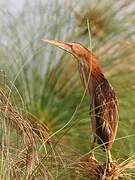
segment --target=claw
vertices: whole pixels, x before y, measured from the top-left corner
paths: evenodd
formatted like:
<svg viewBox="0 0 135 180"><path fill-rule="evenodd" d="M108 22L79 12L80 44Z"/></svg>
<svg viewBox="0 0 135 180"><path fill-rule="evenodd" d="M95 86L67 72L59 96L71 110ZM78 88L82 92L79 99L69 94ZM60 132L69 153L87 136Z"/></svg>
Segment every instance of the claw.
<svg viewBox="0 0 135 180"><path fill-rule="evenodd" d="M90 152L89 155L88 159L89 161L93 161L98 162L94 155L94 152Z"/></svg>

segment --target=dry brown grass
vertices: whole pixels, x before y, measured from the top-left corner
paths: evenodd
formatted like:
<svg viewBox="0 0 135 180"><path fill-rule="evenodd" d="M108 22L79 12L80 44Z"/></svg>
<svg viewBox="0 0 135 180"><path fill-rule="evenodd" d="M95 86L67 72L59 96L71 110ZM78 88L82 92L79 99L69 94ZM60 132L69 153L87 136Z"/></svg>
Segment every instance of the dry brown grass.
<svg viewBox="0 0 135 180"><path fill-rule="evenodd" d="M39 151L38 144L40 144L45 148L47 144L51 145L51 143L48 132L49 131L47 127L42 123L29 114L24 112L18 108L18 110L13 104L12 106L12 101L10 96L11 92L11 89L7 86L8 85L3 83L0 88L0 109L1 131L1 140L2 142L0 154L1 158L1 166L2 174L1 179L3 179L10 175L10 177L16 179L21 178L22 175L28 179L31 175L34 169L39 162L39 156L38 149Z"/></svg>
<svg viewBox="0 0 135 180"><path fill-rule="evenodd" d="M128 159L120 163L116 162L112 162L110 171L108 171L106 164L103 162L93 160L89 160L87 156L85 158L81 159L74 164L74 167L76 171L78 174L78 176L83 177L86 179L97 180L111 180L124 179L128 180L133 179L131 178L135 176L131 173L131 170L135 169L135 159L131 158Z"/></svg>
<svg viewBox="0 0 135 180"><path fill-rule="evenodd" d="M93 159L89 159L89 154L83 155L73 151L72 150L67 152L68 147L59 144L55 156L49 155L45 158L47 159L42 163L48 162L48 170L54 170L54 169L58 171L57 178L60 179L64 180L66 176L67 177L69 177L66 179L73 179L78 180L82 179L99 180L131 180L134 176L133 172L132 172L135 168L135 158L132 157L126 160L122 160L121 162L117 161L112 162L110 171L107 170L107 166L104 162L100 161L96 161ZM56 177L56 173L55 176L53 177Z"/></svg>

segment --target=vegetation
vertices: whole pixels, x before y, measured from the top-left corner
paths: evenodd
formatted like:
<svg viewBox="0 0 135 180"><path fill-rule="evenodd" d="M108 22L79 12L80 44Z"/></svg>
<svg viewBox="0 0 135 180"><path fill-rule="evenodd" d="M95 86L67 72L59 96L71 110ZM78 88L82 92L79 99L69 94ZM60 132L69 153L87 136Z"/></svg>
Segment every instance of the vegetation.
<svg viewBox="0 0 135 180"><path fill-rule="evenodd" d="M89 1L64 1L47 0L43 1L37 1L32 4L31 1L26 1L22 10L18 13L12 12L6 3L0 9L0 16L1 20L0 25L1 32L0 65L0 118L1 122L0 133L0 140L1 144L0 155L0 171L1 179L65 179L65 175L69 179L92 179L99 178L103 173L102 167L104 167L105 153L97 146L95 149L96 158L102 162L99 166L100 172L95 172L93 167L98 167L95 162L91 163L87 162L87 156L89 151L90 137L90 122L88 100L80 83L77 71L75 60L69 55L53 47L44 44L41 40L44 37L48 39L54 39L79 42L90 48L97 56L104 70L106 76L114 87L118 94L120 106L120 118L117 136L112 150L113 158L116 162L117 166L110 178L134 179L135 175L135 144L134 140L135 134L134 128L135 124L134 118L135 114L135 100L134 96L135 88L135 65L134 20L134 15L135 5L133 0L120 0L116 2L103 0L102 2L93 0ZM90 25L90 35L88 29L88 21Z"/></svg>

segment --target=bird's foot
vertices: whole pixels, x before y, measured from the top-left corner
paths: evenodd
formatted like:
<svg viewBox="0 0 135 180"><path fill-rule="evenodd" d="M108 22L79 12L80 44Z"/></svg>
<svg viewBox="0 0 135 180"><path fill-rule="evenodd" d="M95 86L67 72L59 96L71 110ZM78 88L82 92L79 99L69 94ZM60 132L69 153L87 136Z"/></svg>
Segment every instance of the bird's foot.
<svg viewBox="0 0 135 180"><path fill-rule="evenodd" d="M116 169L117 167L117 162L115 161L109 161L111 162L106 162L106 168L107 172L115 171L113 170Z"/></svg>
<svg viewBox="0 0 135 180"><path fill-rule="evenodd" d="M112 168L112 162L108 162L107 165L107 171L110 172Z"/></svg>
<svg viewBox="0 0 135 180"><path fill-rule="evenodd" d="M95 158L94 153L89 153L88 161L93 161L97 162L99 161Z"/></svg>

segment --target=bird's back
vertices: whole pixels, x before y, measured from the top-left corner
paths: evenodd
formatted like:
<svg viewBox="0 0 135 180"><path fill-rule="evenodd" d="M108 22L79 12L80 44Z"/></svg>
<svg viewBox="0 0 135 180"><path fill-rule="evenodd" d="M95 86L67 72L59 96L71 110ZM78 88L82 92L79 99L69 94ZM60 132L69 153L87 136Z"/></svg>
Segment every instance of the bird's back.
<svg viewBox="0 0 135 180"><path fill-rule="evenodd" d="M109 82L105 79L104 79L102 83L97 86L95 90L94 103L95 128L94 131L96 135L97 142L100 144L104 144L107 149L111 149L113 142L115 138L118 124L118 102L115 91L114 91Z"/></svg>

